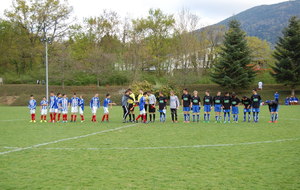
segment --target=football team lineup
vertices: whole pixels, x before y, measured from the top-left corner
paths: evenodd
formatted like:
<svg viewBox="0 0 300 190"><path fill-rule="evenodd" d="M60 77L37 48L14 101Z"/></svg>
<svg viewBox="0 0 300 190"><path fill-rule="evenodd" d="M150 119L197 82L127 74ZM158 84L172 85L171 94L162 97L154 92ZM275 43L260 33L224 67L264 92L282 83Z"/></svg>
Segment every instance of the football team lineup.
<svg viewBox="0 0 300 190"><path fill-rule="evenodd" d="M157 97L150 91L146 92L139 90L139 95L136 97L131 89L126 89L122 97L121 103L123 110L123 123L138 123L140 118L142 123L155 122L156 112L156 106L158 103L159 122L166 122L167 103L169 102L172 122L177 124L178 120L178 115L177 111L181 105L183 109L184 122L188 124L191 120L191 116L190 112L192 111L192 122L200 122L201 99L196 90L193 91L193 95L189 94L188 89L184 89L181 100L175 95L174 91L170 91L169 98L160 91ZM215 123L230 123L232 119L234 123L238 123L239 119L239 105L243 105L243 122L250 122L251 120L256 123L259 121L260 106L266 104L269 106L269 110L271 117L269 123L278 123L279 98L279 94L277 91L274 95L274 100L268 100L263 103L261 96L257 93L257 89L253 89L251 97L243 96L241 100L234 92L231 94L226 92L222 95L220 91L217 92L216 96L211 96L209 90L206 90L203 99L203 113L204 111L203 123L209 123L211 112L215 111ZM40 103L40 113L41 117L40 122L47 122L48 108L50 113L50 118L49 122L60 122L61 116L63 124L64 123L68 122L68 116L69 108L71 108L71 118L70 122L76 122L78 111L82 122L86 121L84 115L85 102L81 94L78 98L75 92L73 94L73 98L68 99L66 94L57 93L56 97L53 91L50 94L50 100L49 104L45 96ZM100 107L100 102L99 95L97 92L94 97L90 100L90 107L92 114L92 122L97 122L97 111ZM106 94L103 104L104 113L101 121L109 122L109 106L116 105L116 103L112 102L110 94ZM37 102L32 94L28 103L31 116L30 122L36 123L36 114ZM138 107L139 111L138 117L135 117L135 107Z"/></svg>

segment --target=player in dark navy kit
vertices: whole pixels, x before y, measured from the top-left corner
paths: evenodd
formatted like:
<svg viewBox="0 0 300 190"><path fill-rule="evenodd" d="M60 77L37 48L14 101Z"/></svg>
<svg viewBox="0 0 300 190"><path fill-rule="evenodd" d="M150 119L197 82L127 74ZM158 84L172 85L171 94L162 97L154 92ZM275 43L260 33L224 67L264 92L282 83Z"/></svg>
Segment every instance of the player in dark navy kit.
<svg viewBox="0 0 300 190"><path fill-rule="evenodd" d="M232 97L231 102L232 109L233 121L236 123L238 123L238 118L239 110L238 105L239 107L240 100L235 93L232 93Z"/></svg>
<svg viewBox="0 0 300 190"><path fill-rule="evenodd" d="M190 121L190 107L192 99L192 98L190 94L188 94L188 90L186 89L183 90L182 101L184 116L184 121L185 123L189 123Z"/></svg>
<svg viewBox="0 0 300 190"><path fill-rule="evenodd" d="M226 114L228 118L228 122L229 124L230 122L230 118L231 102L231 97L230 97L228 92L225 92L224 96L222 100L222 106L224 114L224 123L226 123L227 122L226 119Z"/></svg>
<svg viewBox="0 0 300 190"><path fill-rule="evenodd" d="M193 122L196 122L196 118L195 118L197 115L197 122L201 121L200 120L200 112L201 100L199 96L198 95L198 91L194 91L193 93L191 105L193 113Z"/></svg>
<svg viewBox="0 0 300 190"><path fill-rule="evenodd" d="M205 95L203 99L204 111L204 121L202 122L207 123L211 122L210 121L210 116L211 108L213 104L213 99L211 95L210 97L210 93L209 90L206 90Z"/></svg>
<svg viewBox="0 0 300 190"><path fill-rule="evenodd" d="M270 119L269 123L277 123L278 121L278 113L279 105L278 101L274 100L270 100L272 101L266 101L265 104L268 104L271 117L271 121Z"/></svg>
<svg viewBox="0 0 300 190"><path fill-rule="evenodd" d="M216 121L214 122L218 123L221 122L221 118L222 106L222 100L221 93L220 91L216 93L218 94L213 98L213 102L215 114L215 119Z"/></svg>
<svg viewBox="0 0 300 190"><path fill-rule="evenodd" d="M158 100L159 106L160 118L160 122L165 122L166 120L166 109L167 99L163 94L161 91L159 94Z"/></svg>
<svg viewBox="0 0 300 190"><path fill-rule="evenodd" d="M260 105L262 100L260 95L258 93L257 95L257 90L255 89L253 89L253 95L251 97L252 107L253 117L253 121L257 123L259 119Z"/></svg>
<svg viewBox="0 0 300 190"><path fill-rule="evenodd" d="M244 118L243 122L246 122L247 116L247 112L248 114L248 122L250 122L251 118L251 106L252 102L251 104L251 99L245 96L244 95L241 102L244 106Z"/></svg>

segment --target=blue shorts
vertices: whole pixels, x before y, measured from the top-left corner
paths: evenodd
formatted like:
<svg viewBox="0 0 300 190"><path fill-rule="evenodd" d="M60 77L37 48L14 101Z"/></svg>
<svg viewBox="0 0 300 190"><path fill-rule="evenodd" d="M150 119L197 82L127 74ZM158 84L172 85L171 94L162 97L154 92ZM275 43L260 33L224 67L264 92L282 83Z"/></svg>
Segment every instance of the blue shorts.
<svg viewBox="0 0 300 190"><path fill-rule="evenodd" d="M189 112L190 111L190 107L183 107L183 111L185 112Z"/></svg>
<svg viewBox="0 0 300 190"><path fill-rule="evenodd" d="M251 112L251 108L248 109L244 108L244 112Z"/></svg>
<svg viewBox="0 0 300 190"><path fill-rule="evenodd" d="M252 112L260 112L260 108L252 108Z"/></svg>
<svg viewBox="0 0 300 190"><path fill-rule="evenodd" d="M204 105L204 112L211 112L211 105Z"/></svg>
<svg viewBox="0 0 300 190"><path fill-rule="evenodd" d="M215 104L214 107L214 111L217 112L221 112L222 110L222 105L220 104Z"/></svg>
<svg viewBox="0 0 300 190"><path fill-rule="evenodd" d="M200 111L200 106L198 105L193 105L192 108L193 113L199 113Z"/></svg>
<svg viewBox="0 0 300 190"><path fill-rule="evenodd" d="M233 106L232 109L232 114L238 114L239 112L239 108L235 106Z"/></svg>
<svg viewBox="0 0 300 190"><path fill-rule="evenodd" d="M277 108L273 109L275 108L271 108L271 112L278 112L279 110L279 106L278 104Z"/></svg>
<svg viewBox="0 0 300 190"><path fill-rule="evenodd" d="M230 109L223 109L223 112L226 113L230 113Z"/></svg>

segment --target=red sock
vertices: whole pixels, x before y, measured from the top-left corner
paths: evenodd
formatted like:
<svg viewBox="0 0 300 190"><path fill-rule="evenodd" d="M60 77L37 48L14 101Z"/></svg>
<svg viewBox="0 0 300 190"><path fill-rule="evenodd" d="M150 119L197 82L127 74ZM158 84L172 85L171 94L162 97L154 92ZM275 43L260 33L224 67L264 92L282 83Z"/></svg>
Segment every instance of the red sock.
<svg viewBox="0 0 300 190"><path fill-rule="evenodd" d="M32 114L33 120L35 120L35 114Z"/></svg>
<svg viewBox="0 0 300 190"><path fill-rule="evenodd" d="M95 116L94 114L92 117L92 120L93 122L96 121Z"/></svg>
<svg viewBox="0 0 300 190"><path fill-rule="evenodd" d="M96 115L94 115L94 120L96 123Z"/></svg>
<svg viewBox="0 0 300 190"><path fill-rule="evenodd" d="M58 112L58 116L57 120L60 121L61 114L59 113Z"/></svg>
<svg viewBox="0 0 300 190"><path fill-rule="evenodd" d="M137 120L143 115L139 115L136 119Z"/></svg>
<svg viewBox="0 0 300 190"><path fill-rule="evenodd" d="M31 120L33 120L33 114L31 114Z"/></svg>
<svg viewBox="0 0 300 190"><path fill-rule="evenodd" d="M106 116L107 115L103 115L102 120L103 122L104 120Z"/></svg>
<svg viewBox="0 0 300 190"><path fill-rule="evenodd" d="M108 122L109 118L109 114L106 115L106 119Z"/></svg>
<svg viewBox="0 0 300 190"><path fill-rule="evenodd" d="M54 113L53 116L53 121L57 120L56 119L56 113Z"/></svg>
<svg viewBox="0 0 300 190"><path fill-rule="evenodd" d="M43 120L44 116L42 114L41 116L41 120Z"/></svg>
<svg viewBox="0 0 300 190"><path fill-rule="evenodd" d="M77 115L74 115L74 121L76 121Z"/></svg>
<svg viewBox="0 0 300 190"><path fill-rule="evenodd" d="M82 122L84 120L84 116L83 115L80 115L81 117Z"/></svg>
<svg viewBox="0 0 300 190"><path fill-rule="evenodd" d="M146 115L144 113L143 117L145 123L146 121Z"/></svg>
<svg viewBox="0 0 300 190"><path fill-rule="evenodd" d="M46 115L44 115L44 120L46 120Z"/></svg>
<svg viewBox="0 0 300 190"><path fill-rule="evenodd" d="M53 119L53 115L54 114L50 113L50 121L54 120Z"/></svg>

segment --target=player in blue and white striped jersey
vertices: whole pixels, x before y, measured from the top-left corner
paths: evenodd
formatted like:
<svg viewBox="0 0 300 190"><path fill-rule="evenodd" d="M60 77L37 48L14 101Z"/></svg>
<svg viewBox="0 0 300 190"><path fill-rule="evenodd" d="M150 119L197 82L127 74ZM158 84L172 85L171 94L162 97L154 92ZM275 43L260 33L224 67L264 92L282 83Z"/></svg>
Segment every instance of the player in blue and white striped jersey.
<svg viewBox="0 0 300 190"><path fill-rule="evenodd" d="M63 119L63 123L64 122L66 123L67 121L67 117L68 111L69 101L66 94L63 94L63 96L61 100L61 102L59 106L62 110Z"/></svg>
<svg viewBox="0 0 300 190"><path fill-rule="evenodd" d="M79 99L76 95L76 93L74 93L72 98L70 99L69 103L71 107L71 122L76 122L76 119L78 111Z"/></svg>
<svg viewBox="0 0 300 190"><path fill-rule="evenodd" d="M33 94L32 96L31 94L30 99L28 103L28 107L30 111L31 117L31 118L30 122L34 122L34 123L36 122L35 117L36 103L36 99L35 101Z"/></svg>
<svg viewBox="0 0 300 190"><path fill-rule="evenodd" d="M79 113L81 117L81 122L84 122L85 118L84 120L84 114L83 116L84 110L84 100L82 95L81 94L78 102L79 109Z"/></svg>
<svg viewBox="0 0 300 190"><path fill-rule="evenodd" d="M92 122L96 122L96 117L97 109L100 108L100 100L98 96L100 95L97 93L96 93L94 97L91 99L90 103L90 107L92 111L93 116L92 117Z"/></svg>
<svg viewBox="0 0 300 190"><path fill-rule="evenodd" d="M61 93L57 93L57 105L58 109L57 110L57 122L61 121L60 120L60 116L61 118L62 111L59 107L58 105L61 103L62 98L62 94Z"/></svg>
<svg viewBox="0 0 300 190"><path fill-rule="evenodd" d="M41 109L41 122L40 120L41 124L43 122L47 122L46 119L47 114L48 100L47 102L46 97L43 97L43 99L40 103Z"/></svg>
<svg viewBox="0 0 300 190"><path fill-rule="evenodd" d="M50 122L55 122L56 116L57 111L58 113L58 109L57 96L55 96L53 91L51 92L50 93L50 103L49 107L50 117Z"/></svg>

